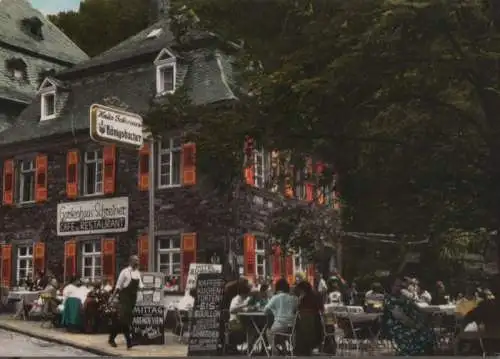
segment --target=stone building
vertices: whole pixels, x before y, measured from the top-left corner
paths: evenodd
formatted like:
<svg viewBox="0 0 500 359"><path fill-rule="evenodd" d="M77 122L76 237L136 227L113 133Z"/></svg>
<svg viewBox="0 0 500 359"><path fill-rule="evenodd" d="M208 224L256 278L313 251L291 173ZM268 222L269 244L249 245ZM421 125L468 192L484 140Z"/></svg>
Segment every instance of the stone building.
<svg viewBox="0 0 500 359"><path fill-rule="evenodd" d="M148 270L165 272L174 291L183 286L191 262L223 262L230 239L243 273L252 277L270 275L270 264L263 224L276 198L264 189L264 179L269 173L269 155L255 149L255 163L247 175L239 199L232 204L214 196L195 165L196 144L183 142L179 133L166 134L154 146L153 152L146 144L140 151L93 142L89 135L89 109L94 103L142 114L148 112L152 98L159 98L182 87L186 90L194 104L203 105L237 100L236 88L233 84L232 51L238 51L211 34L198 32L189 34L182 44L178 44L169 28L169 20L162 19L140 33L98 56L46 78L41 82L35 98L10 127L0 133L0 148L3 178L1 185L3 200L0 209L0 239L2 243L2 282L10 286L40 270L50 270L62 278L77 275L93 280L104 278L114 280L120 268L125 266L129 255L139 253L142 269L148 268L148 253L154 252L154 267ZM148 186L151 180L155 188L154 213L154 241L148 241L150 207ZM287 261L287 273L302 269L302 265L290 257ZM158 172L150 179L149 157L152 152ZM52 102L53 112L45 111ZM306 200L306 191L302 190L300 195Z"/></svg>
<svg viewBox="0 0 500 359"><path fill-rule="evenodd" d="M88 58L85 53L81 50L41 13L31 7L28 0L2 0L0 8L0 131L12 125L16 118L35 96L41 82L49 73L63 70Z"/></svg>

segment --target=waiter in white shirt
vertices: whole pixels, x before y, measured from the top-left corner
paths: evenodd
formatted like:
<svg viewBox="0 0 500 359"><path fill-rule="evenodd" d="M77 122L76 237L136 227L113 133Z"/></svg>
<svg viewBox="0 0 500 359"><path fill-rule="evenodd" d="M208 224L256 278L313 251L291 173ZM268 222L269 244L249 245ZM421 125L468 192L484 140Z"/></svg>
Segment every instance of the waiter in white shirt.
<svg viewBox="0 0 500 359"><path fill-rule="evenodd" d="M130 329L132 322L133 310L136 304L138 291L143 286L139 269L139 261L138 256L134 255L130 257L129 266L121 271L119 276L113 293L110 300L117 295L119 296L119 309L118 316L112 326L108 342L113 347L117 347L115 340L118 333L122 332L125 337L128 349L132 347Z"/></svg>

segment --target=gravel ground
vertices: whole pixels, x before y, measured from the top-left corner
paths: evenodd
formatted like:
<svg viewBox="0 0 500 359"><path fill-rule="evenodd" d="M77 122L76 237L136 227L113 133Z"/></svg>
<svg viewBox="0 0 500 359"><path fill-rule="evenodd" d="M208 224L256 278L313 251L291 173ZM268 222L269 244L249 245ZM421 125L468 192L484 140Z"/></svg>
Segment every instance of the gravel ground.
<svg viewBox="0 0 500 359"><path fill-rule="evenodd" d="M56 357L69 356L96 357L97 355L71 347L45 341L34 338L13 332L2 330L0 330L0 352L2 356L52 356Z"/></svg>

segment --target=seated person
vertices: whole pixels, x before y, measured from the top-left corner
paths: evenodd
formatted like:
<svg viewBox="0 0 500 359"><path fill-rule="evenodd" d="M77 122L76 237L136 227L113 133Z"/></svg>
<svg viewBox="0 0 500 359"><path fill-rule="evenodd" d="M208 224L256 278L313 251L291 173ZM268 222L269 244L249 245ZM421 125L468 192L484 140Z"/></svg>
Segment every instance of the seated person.
<svg viewBox="0 0 500 359"><path fill-rule="evenodd" d="M371 288L365 295L365 306L368 311L378 311L382 309L385 295L385 292L381 284L377 282L372 284Z"/></svg>
<svg viewBox="0 0 500 359"><path fill-rule="evenodd" d="M276 294L272 297L264 308L265 313L272 314L274 320L269 330L272 340L271 347L274 354L276 349L273 333L288 332L294 325L296 314L298 301L297 297L290 294L290 288L287 280L283 278L278 280L275 286Z"/></svg>
<svg viewBox="0 0 500 359"><path fill-rule="evenodd" d="M185 296L181 298L181 299L177 304L177 309L181 311L185 311L189 310L193 308L196 296L196 289L192 288Z"/></svg>
<svg viewBox="0 0 500 359"><path fill-rule="evenodd" d="M465 296L457 301L456 306L455 312L456 312L458 316L463 317L466 315L476 307L477 307L479 301L477 299L474 292L472 288L467 288L466 293L465 291Z"/></svg>
<svg viewBox="0 0 500 359"><path fill-rule="evenodd" d="M483 300L477 304L477 306L466 314L462 321L462 331L466 331L466 329L470 324L474 323L476 324L476 328L467 331L475 331L479 330L500 339L500 322L498 319L500 316L500 300L496 299L500 290L500 278L496 277L493 285L495 298ZM500 351L500 342L498 339L488 338L484 338L483 341L485 350L488 352L496 353Z"/></svg>
<svg viewBox="0 0 500 359"><path fill-rule="evenodd" d="M339 305L343 305L342 295L338 282L331 282L329 291L328 295L328 299L329 303Z"/></svg>
<svg viewBox="0 0 500 359"><path fill-rule="evenodd" d="M267 303L268 301L268 295L269 285L265 283L263 283L262 285L261 283L259 290L254 292L250 292L250 298L248 304L249 307L263 308Z"/></svg>
<svg viewBox="0 0 500 359"><path fill-rule="evenodd" d="M236 346L241 344L245 341L245 337L246 333L240 319L237 314L243 311L248 307L250 290L250 286L246 280L239 280L237 286L237 295L231 300L229 308L230 317L229 318L230 342L230 346L236 349Z"/></svg>

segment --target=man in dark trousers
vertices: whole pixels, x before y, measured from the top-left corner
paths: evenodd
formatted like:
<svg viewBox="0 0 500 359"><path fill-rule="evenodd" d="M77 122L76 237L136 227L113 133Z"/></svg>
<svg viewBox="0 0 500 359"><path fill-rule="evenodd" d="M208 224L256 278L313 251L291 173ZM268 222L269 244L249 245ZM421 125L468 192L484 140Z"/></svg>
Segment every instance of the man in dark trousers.
<svg viewBox="0 0 500 359"><path fill-rule="evenodd" d="M119 306L117 315L113 322L108 342L112 347L116 347L117 345L115 341L117 334L121 332L124 334L128 350L132 345L130 329L132 322L133 311L136 304L138 291L143 287L141 276L139 269L139 259L136 255L130 256L129 266L121 271L116 284L111 300L117 295L119 299Z"/></svg>

